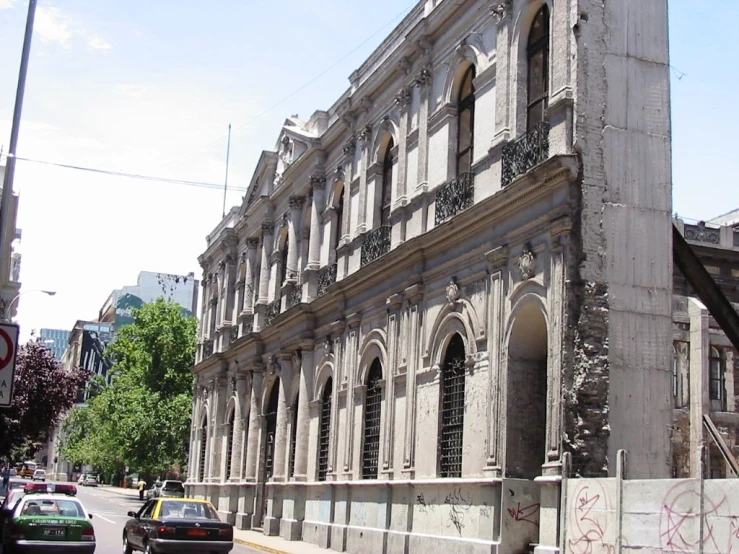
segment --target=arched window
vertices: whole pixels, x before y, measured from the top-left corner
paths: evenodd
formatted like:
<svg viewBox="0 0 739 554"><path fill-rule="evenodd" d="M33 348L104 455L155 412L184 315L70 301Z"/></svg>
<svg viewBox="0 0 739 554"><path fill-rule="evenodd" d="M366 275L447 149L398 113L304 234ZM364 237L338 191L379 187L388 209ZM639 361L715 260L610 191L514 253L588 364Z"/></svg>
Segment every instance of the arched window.
<svg viewBox="0 0 739 554"><path fill-rule="evenodd" d="M226 463L225 480L228 480L231 476L232 462L234 439L235 426L234 423L235 413L235 409L230 412L228 423L228 439L226 457Z"/></svg>
<svg viewBox="0 0 739 554"><path fill-rule="evenodd" d="M459 334L455 334L448 345L442 369L441 382L441 427L439 435L439 450L440 456L439 465L441 477L461 477L462 469L463 436L465 397L465 353L464 342Z"/></svg>
<svg viewBox="0 0 739 554"><path fill-rule="evenodd" d="M334 249L338 248L340 242L343 235L344 204L344 192L343 188L336 190L337 198L335 203L336 217L336 229L334 239Z"/></svg>
<svg viewBox="0 0 739 554"><path fill-rule="evenodd" d="M318 481L325 481L328 472L329 460L329 446L331 415L332 393L332 381L330 377L324 387L322 398L322 406L320 419L319 438Z"/></svg>
<svg viewBox="0 0 739 554"><path fill-rule="evenodd" d="M709 364L709 388L710 400L723 402L725 397L724 384L725 373L724 366L724 362L720 350L715 347L710 347Z"/></svg>
<svg viewBox="0 0 739 554"><path fill-rule="evenodd" d="M266 437L265 460L264 466L265 468L265 480L270 479L274 472L274 458L275 446L276 424L279 399L279 392L280 384L279 379L273 383L266 412L264 414L266 422Z"/></svg>
<svg viewBox="0 0 739 554"><path fill-rule="evenodd" d="M284 285L287 279L288 275L289 241L286 237L285 242L282 251L281 263L280 286Z"/></svg>
<svg viewBox="0 0 739 554"><path fill-rule="evenodd" d="M207 424L205 420L203 420L201 431L200 448L200 460L198 482L204 482L205 478L205 471L207 451Z"/></svg>
<svg viewBox="0 0 739 554"><path fill-rule="evenodd" d="M392 194L393 167L394 163L392 151L394 147L394 143L391 137L388 143L385 153L383 161L382 188L381 193L381 209L380 226L390 225L390 217Z"/></svg>
<svg viewBox="0 0 739 554"><path fill-rule="evenodd" d="M378 475L382 394L381 384L382 378L382 367L380 361L376 358L371 365L368 376L366 394L364 415L362 460L362 479L377 479Z"/></svg>
<svg viewBox="0 0 739 554"><path fill-rule="evenodd" d="M299 392L295 400L292 411L292 422L291 437L290 448L289 471L289 477L293 477L295 470L295 460L296 452L297 432L298 409L299 401Z"/></svg>
<svg viewBox="0 0 739 554"><path fill-rule="evenodd" d="M457 106L458 110L458 134L457 157L457 176L472 171L474 136L474 120L475 92L473 83L476 73L475 66L471 64L464 74L459 91Z"/></svg>
<svg viewBox="0 0 739 554"><path fill-rule="evenodd" d="M527 47L528 74L527 95L527 129L530 130L539 123L545 120L548 103L549 79L549 9L545 4L536 15L532 24L529 35Z"/></svg>

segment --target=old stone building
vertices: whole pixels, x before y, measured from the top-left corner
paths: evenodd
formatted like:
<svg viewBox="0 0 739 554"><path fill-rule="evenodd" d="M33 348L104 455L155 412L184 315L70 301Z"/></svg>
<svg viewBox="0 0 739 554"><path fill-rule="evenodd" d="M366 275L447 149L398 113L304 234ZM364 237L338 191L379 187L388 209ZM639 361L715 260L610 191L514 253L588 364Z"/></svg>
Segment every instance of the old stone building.
<svg viewBox="0 0 739 554"><path fill-rule="evenodd" d="M212 499L224 516L238 525L351 552L516 552L535 544L540 552L557 551L562 467L565 452L578 476L614 476L618 449L628 450L632 477L669 477L671 469L672 246L667 1L605 3L594 0L423 0L350 78L350 88L327 110L285 120L274 150L262 154L243 202L216 227L201 258L204 291L187 492Z"/></svg>
<svg viewBox="0 0 739 554"><path fill-rule="evenodd" d="M701 462L698 458L700 446L707 446L707 459L703 461L705 477L714 478L737 477L739 456L739 358L736 350L704 305L696 297L682 274L676 271L673 302L673 337L672 396L674 401L673 454L673 478L701 477ZM720 287L727 299L739 309L739 212L735 212L734 219L720 218L715 225L710 223L688 224L677 219L676 225L702 261L703 265Z"/></svg>

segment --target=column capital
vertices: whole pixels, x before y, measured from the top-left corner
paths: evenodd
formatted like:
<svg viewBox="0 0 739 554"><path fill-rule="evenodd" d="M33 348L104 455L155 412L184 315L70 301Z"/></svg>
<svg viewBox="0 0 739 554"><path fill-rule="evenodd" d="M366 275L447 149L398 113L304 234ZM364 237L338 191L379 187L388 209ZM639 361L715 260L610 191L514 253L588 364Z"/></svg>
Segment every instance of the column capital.
<svg viewBox="0 0 739 554"><path fill-rule="evenodd" d="M274 222L263 222L261 225L262 233L267 235L271 235L274 233L274 229L275 227Z"/></svg>
<svg viewBox="0 0 739 554"><path fill-rule="evenodd" d="M297 211L301 210L305 202L305 196L291 196L289 199L289 208L293 211Z"/></svg>
<svg viewBox="0 0 739 554"><path fill-rule="evenodd" d="M246 239L246 246L248 250L254 250L258 248L259 244L259 238L257 237L251 237Z"/></svg>
<svg viewBox="0 0 739 554"><path fill-rule="evenodd" d="M326 180L325 176L321 173L316 173L311 175L309 181L311 187L315 190L322 190L325 188Z"/></svg>
<svg viewBox="0 0 739 554"><path fill-rule="evenodd" d="M400 108L404 109L410 104L412 96L411 92L411 88L406 86L401 88L394 96L394 103L400 107Z"/></svg>

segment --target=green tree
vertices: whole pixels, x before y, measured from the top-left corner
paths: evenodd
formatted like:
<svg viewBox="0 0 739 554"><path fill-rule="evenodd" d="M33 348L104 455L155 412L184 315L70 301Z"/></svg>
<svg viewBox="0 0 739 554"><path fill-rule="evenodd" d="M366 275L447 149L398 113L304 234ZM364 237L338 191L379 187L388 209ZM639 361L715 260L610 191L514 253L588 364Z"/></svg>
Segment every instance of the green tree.
<svg viewBox="0 0 739 554"><path fill-rule="evenodd" d="M177 464L185 464L188 451L193 379L191 369L194 363L196 343L196 319L184 316L178 304L161 299L134 311L134 323L121 328L106 352L112 362L112 384L101 389L90 401L84 415L75 415L66 425L61 450L68 459L83 463L90 463L109 472L120 472L125 465L147 474L158 474Z"/></svg>

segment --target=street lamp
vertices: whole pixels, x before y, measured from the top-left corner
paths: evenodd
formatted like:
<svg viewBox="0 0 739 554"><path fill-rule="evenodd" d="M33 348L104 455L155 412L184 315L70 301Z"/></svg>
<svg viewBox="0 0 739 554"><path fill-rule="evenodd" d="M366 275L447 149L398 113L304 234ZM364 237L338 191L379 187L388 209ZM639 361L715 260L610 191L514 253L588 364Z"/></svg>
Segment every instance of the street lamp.
<svg viewBox="0 0 739 554"><path fill-rule="evenodd" d="M12 309L13 305L22 295L34 292L40 292L49 296L54 296L56 293L56 291L52 291L40 289L31 289L33 290L24 291L16 295L10 302L6 307L3 316L3 321L8 322L12 313Z"/></svg>

